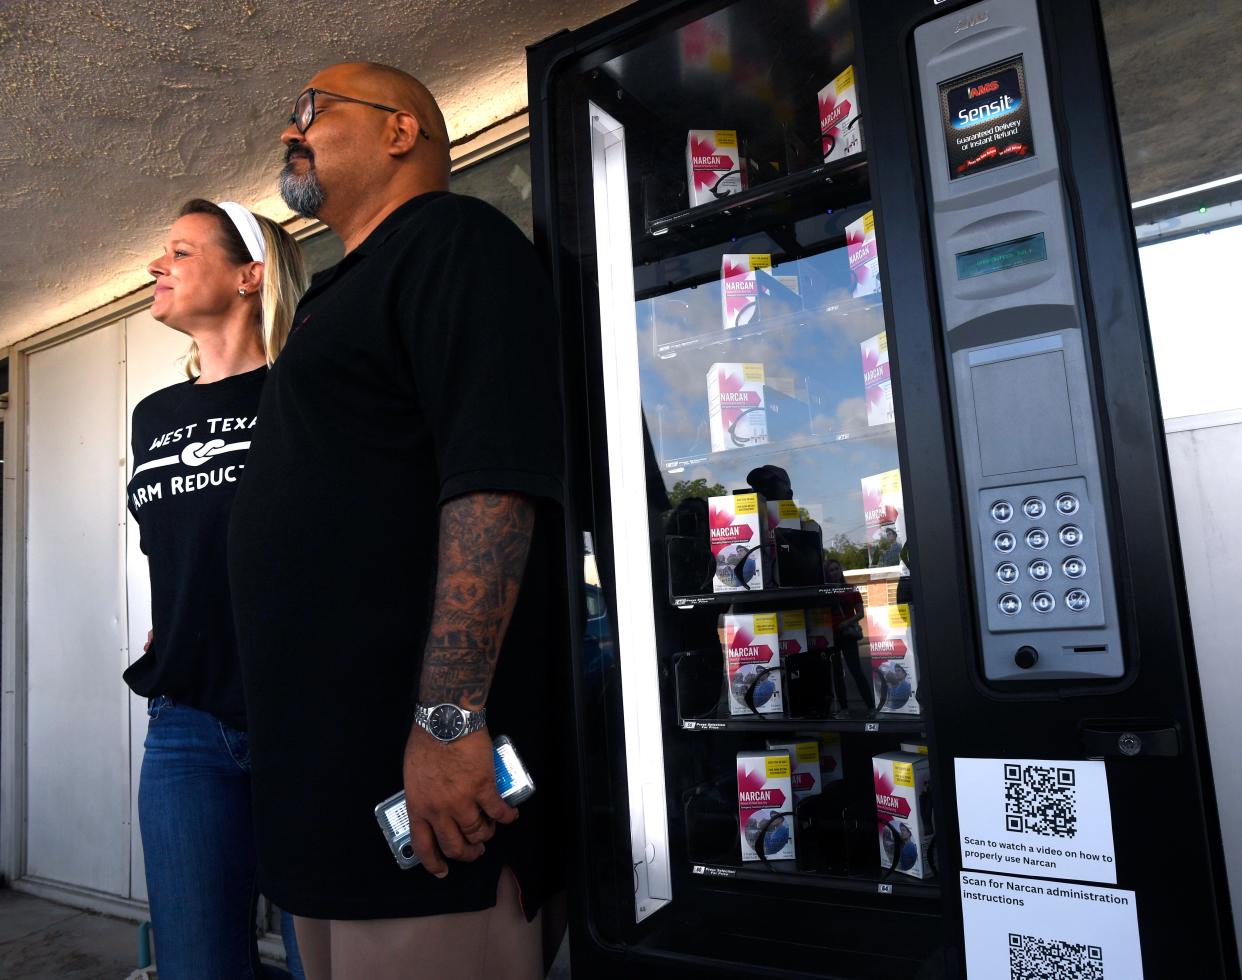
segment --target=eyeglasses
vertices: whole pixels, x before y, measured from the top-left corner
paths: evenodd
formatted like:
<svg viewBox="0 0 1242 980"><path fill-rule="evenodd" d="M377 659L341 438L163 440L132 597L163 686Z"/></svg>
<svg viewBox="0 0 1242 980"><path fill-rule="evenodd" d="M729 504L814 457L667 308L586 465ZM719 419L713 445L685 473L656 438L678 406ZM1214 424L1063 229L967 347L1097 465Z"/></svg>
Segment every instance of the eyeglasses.
<svg viewBox="0 0 1242 980"><path fill-rule="evenodd" d="M337 100L365 105L390 113L404 111L394 107L314 88L308 88L298 96L289 120L301 134L305 134L315 119L316 113L316 95L323 95ZM419 135L430 141L430 134L420 126Z"/></svg>

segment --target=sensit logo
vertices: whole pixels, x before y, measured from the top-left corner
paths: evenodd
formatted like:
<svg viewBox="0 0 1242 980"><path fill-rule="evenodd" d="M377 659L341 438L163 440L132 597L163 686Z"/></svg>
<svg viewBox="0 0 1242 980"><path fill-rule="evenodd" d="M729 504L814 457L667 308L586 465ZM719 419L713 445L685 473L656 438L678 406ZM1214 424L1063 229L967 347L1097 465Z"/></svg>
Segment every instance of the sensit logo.
<svg viewBox="0 0 1242 980"><path fill-rule="evenodd" d="M1005 94L998 98L980 105L959 109L953 124L955 129L969 128L987 123L1016 111L1021 105L1021 99ZM986 94L1000 88L999 84L994 81L970 88L970 96L975 98L975 93Z"/></svg>

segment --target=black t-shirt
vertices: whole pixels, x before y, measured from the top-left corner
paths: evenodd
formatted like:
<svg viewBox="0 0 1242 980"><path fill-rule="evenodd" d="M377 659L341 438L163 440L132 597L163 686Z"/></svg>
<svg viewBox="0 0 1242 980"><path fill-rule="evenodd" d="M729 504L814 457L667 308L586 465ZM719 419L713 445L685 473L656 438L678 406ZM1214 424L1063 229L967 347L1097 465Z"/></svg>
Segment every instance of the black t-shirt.
<svg viewBox="0 0 1242 980"><path fill-rule="evenodd" d="M550 691L565 638L565 557L560 509L564 464L557 334L549 286L530 245L511 222L483 201L434 192L404 203L338 265L316 276L295 315L293 332L269 379L261 407L263 421L235 504L229 538L229 563L250 721L253 792L261 889L284 909L309 917L352 919L413 916L490 908L503 864L517 872L527 914L532 916L551 885L546 876L556 860L550 811L565 819L555 791L562 774L551 724L564 701ZM487 702L489 731L510 736L539 788L511 827L502 828L477 862L453 865L445 879L397 868L373 816L374 806L401 788L403 751L412 720L435 583L440 502L470 491L520 491L539 502L532 551Z"/></svg>
<svg viewBox="0 0 1242 980"><path fill-rule="evenodd" d="M123 677L135 693L147 697L162 695L211 713L232 727L245 729L246 717L227 578L226 546L229 514L255 430L259 402L268 371L267 366L207 384L186 381L150 394L135 407L132 423L133 475L128 486L128 505L139 524L141 550L148 556L151 584L153 637L149 650L126 671Z"/></svg>

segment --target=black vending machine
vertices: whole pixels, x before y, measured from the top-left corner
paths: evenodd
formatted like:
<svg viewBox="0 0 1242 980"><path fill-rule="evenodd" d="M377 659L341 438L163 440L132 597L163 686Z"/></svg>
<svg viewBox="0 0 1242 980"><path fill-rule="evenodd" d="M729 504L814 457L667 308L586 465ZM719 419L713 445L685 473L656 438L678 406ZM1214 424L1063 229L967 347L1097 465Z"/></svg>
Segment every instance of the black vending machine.
<svg viewBox="0 0 1242 980"><path fill-rule="evenodd" d="M574 554L574 656L573 971L579 977L770 977L1154 980L1238 976L1237 957L1126 184L1098 8L1094 0L739 0L728 4L643 0L583 29L555 36L529 49L536 234L551 269L562 319L572 472L568 521L587 558Z"/></svg>

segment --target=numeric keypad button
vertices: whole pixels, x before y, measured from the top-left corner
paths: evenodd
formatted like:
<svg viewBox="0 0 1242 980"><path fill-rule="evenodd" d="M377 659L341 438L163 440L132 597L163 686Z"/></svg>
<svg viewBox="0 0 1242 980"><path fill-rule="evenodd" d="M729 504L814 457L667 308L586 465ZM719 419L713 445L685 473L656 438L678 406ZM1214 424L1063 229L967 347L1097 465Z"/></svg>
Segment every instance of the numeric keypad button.
<svg viewBox="0 0 1242 980"><path fill-rule="evenodd" d="M1043 500L1038 497L1033 496L1028 498L1023 502L1022 509L1027 518L1034 520L1041 518L1046 513L1046 506Z"/></svg>
<svg viewBox="0 0 1242 980"><path fill-rule="evenodd" d="M1044 560L1040 559L1030 563L1027 570L1034 581L1046 581L1052 576L1052 569L1050 563Z"/></svg>
<svg viewBox="0 0 1242 980"><path fill-rule="evenodd" d="M1076 588L1068 591L1065 595L1065 603L1068 609L1074 612L1078 612L1086 610L1090 604L1090 596L1084 589Z"/></svg>
<svg viewBox="0 0 1242 980"><path fill-rule="evenodd" d="M1013 509L1011 504L1005 500L998 500L991 505L990 512L993 519L998 523L1006 523L1013 517Z"/></svg>
<svg viewBox="0 0 1242 980"><path fill-rule="evenodd" d="M1001 613L1007 616L1012 616L1016 615L1021 611L1022 605L1021 599L1016 595L1012 593L1004 593L998 600L998 607Z"/></svg>
<svg viewBox="0 0 1242 980"><path fill-rule="evenodd" d="M1079 527L1071 524L1063 526L1059 531L1059 539L1064 546L1068 547L1076 547L1083 541L1083 533Z"/></svg>
<svg viewBox="0 0 1242 980"><path fill-rule="evenodd" d="M1066 492L1057 496L1055 502L1055 506L1058 513L1066 517L1071 516L1077 512L1079 508L1079 502L1077 497L1072 493Z"/></svg>
<svg viewBox="0 0 1242 980"><path fill-rule="evenodd" d="M998 580L1004 584L1011 584L1017 580L1019 576L1019 571L1016 565L1010 562L1006 562L996 567L996 576Z"/></svg>
<svg viewBox="0 0 1242 980"><path fill-rule="evenodd" d="M1027 546L1034 550L1042 550L1048 545L1049 541L1048 533L1043 528L1032 528L1027 533L1025 537Z"/></svg>
<svg viewBox="0 0 1242 980"><path fill-rule="evenodd" d="M993 543L996 550L1004 554L1007 554L1013 551L1016 545L1016 538L1011 532L1003 531L994 536Z"/></svg>
<svg viewBox="0 0 1242 980"><path fill-rule="evenodd" d="M1086 571L1086 564L1084 560L1077 556L1070 556L1065 559L1062 564L1062 571L1065 576L1071 579L1079 579L1083 577Z"/></svg>
<svg viewBox="0 0 1242 980"><path fill-rule="evenodd" d="M1038 614L1046 614L1051 612L1055 607L1055 600L1049 592L1045 591L1040 591L1033 594L1031 598L1031 606Z"/></svg>

